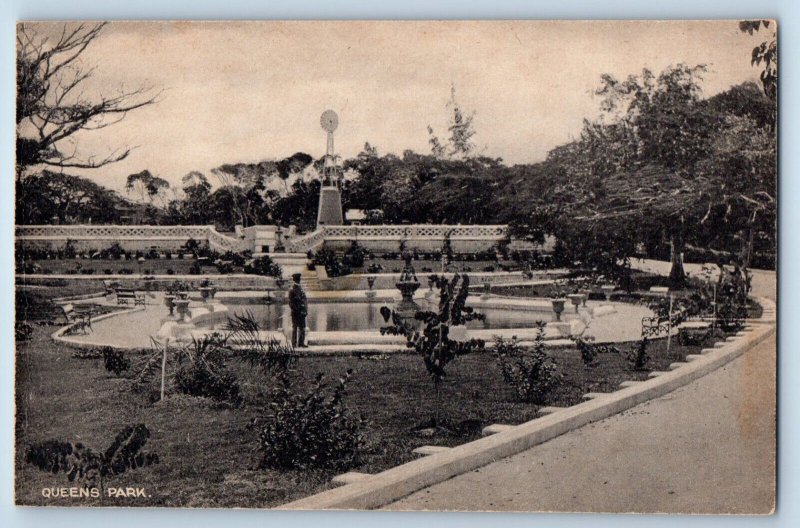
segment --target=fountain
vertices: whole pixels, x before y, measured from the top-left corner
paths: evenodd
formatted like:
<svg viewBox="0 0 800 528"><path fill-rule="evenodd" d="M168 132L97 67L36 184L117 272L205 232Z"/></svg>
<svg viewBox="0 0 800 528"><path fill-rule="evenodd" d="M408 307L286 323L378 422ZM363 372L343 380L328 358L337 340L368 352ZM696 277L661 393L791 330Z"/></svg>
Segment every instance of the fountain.
<svg viewBox="0 0 800 528"><path fill-rule="evenodd" d="M419 310L419 306L413 301L413 295L420 286L413 267L411 264L412 255L407 251L402 254L405 262L400 278L396 285L401 294L402 298L396 305L396 312L403 318L413 319L415 314Z"/></svg>

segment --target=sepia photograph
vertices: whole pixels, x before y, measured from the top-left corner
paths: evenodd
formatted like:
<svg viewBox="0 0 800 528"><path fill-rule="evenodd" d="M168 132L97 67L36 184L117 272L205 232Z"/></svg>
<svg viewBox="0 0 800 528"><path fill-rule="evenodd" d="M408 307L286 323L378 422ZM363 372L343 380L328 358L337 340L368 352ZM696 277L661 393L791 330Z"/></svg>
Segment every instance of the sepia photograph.
<svg viewBox="0 0 800 528"><path fill-rule="evenodd" d="M772 515L776 506L778 84L776 20L766 18L708 20L127 21L23 20L16 23L16 101L14 185L14 502L22 506L725 514Z"/></svg>

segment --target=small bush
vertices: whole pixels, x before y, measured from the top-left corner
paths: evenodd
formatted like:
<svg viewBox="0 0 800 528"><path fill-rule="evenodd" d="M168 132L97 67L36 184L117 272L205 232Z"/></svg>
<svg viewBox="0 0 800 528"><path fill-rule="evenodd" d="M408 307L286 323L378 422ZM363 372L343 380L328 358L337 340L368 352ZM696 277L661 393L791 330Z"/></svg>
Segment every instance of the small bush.
<svg viewBox="0 0 800 528"><path fill-rule="evenodd" d="M282 268L277 264L268 256L265 256L254 259L246 265L244 269L245 273L261 275L277 278L282 277Z"/></svg>
<svg viewBox="0 0 800 528"><path fill-rule="evenodd" d="M630 363L633 369L638 371L647 370L647 365L650 359L647 353L647 350L649 342L647 337L643 337L640 341L631 347L626 356L627 361Z"/></svg>
<svg viewBox="0 0 800 528"><path fill-rule="evenodd" d="M516 339L508 340L497 338L495 342L495 352L504 381L513 386L521 400L540 405L546 403L550 393L561 384L562 377L558 372L555 364L544 350L544 323L536 322L537 333L532 351L527 352L521 349Z"/></svg>
<svg viewBox="0 0 800 528"><path fill-rule="evenodd" d="M357 463L363 440L361 432L362 420L350 414L342 401L346 385L353 372L348 370L328 396L323 375L319 374L313 386L305 393L296 392L289 387L288 377L283 376L284 383L273 391L270 416L260 432L259 448L262 454L261 468L290 469L294 468L305 469L313 468L345 470Z"/></svg>
<svg viewBox="0 0 800 528"><path fill-rule="evenodd" d="M239 384L235 375L223 370L218 372L205 363L198 361L178 369L175 375L175 386L179 392L193 396L209 397L217 401L226 401L238 405L242 401Z"/></svg>
<svg viewBox="0 0 800 528"><path fill-rule="evenodd" d="M18 342L27 341L32 338L33 331L33 327L29 323L22 321L15 321L15 340Z"/></svg>
<svg viewBox="0 0 800 528"><path fill-rule="evenodd" d="M113 373L118 376L130 369L131 365L130 359L126 358L123 350L116 350L110 347L104 347L102 350L102 354L104 361L104 365L106 370Z"/></svg>

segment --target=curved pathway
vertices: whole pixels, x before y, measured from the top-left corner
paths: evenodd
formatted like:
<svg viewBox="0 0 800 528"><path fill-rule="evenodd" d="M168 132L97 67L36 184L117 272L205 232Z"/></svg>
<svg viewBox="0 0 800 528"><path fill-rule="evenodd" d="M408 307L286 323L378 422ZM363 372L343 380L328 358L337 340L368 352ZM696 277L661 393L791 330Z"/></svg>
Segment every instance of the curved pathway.
<svg viewBox="0 0 800 528"><path fill-rule="evenodd" d="M645 403L620 414L573 431L521 453L415 493L385 508L399 510L593 511L598 512L729 513L769 513L774 507L775 485L776 339L773 335L741 357L716 371L663 397ZM758 271L753 282L755 294L775 299L775 273ZM666 263L645 262L652 269L663 268Z"/></svg>

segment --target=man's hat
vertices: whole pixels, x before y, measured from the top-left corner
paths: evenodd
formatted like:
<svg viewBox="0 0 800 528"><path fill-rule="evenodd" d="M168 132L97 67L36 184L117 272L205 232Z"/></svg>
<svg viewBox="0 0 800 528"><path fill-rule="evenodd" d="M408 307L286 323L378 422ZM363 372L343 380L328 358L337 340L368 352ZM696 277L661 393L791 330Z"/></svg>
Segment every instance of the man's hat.
<svg viewBox="0 0 800 528"><path fill-rule="evenodd" d="M295 273L291 275L293 276L292 277L295 282L299 282L301 278L301 273Z"/></svg>

